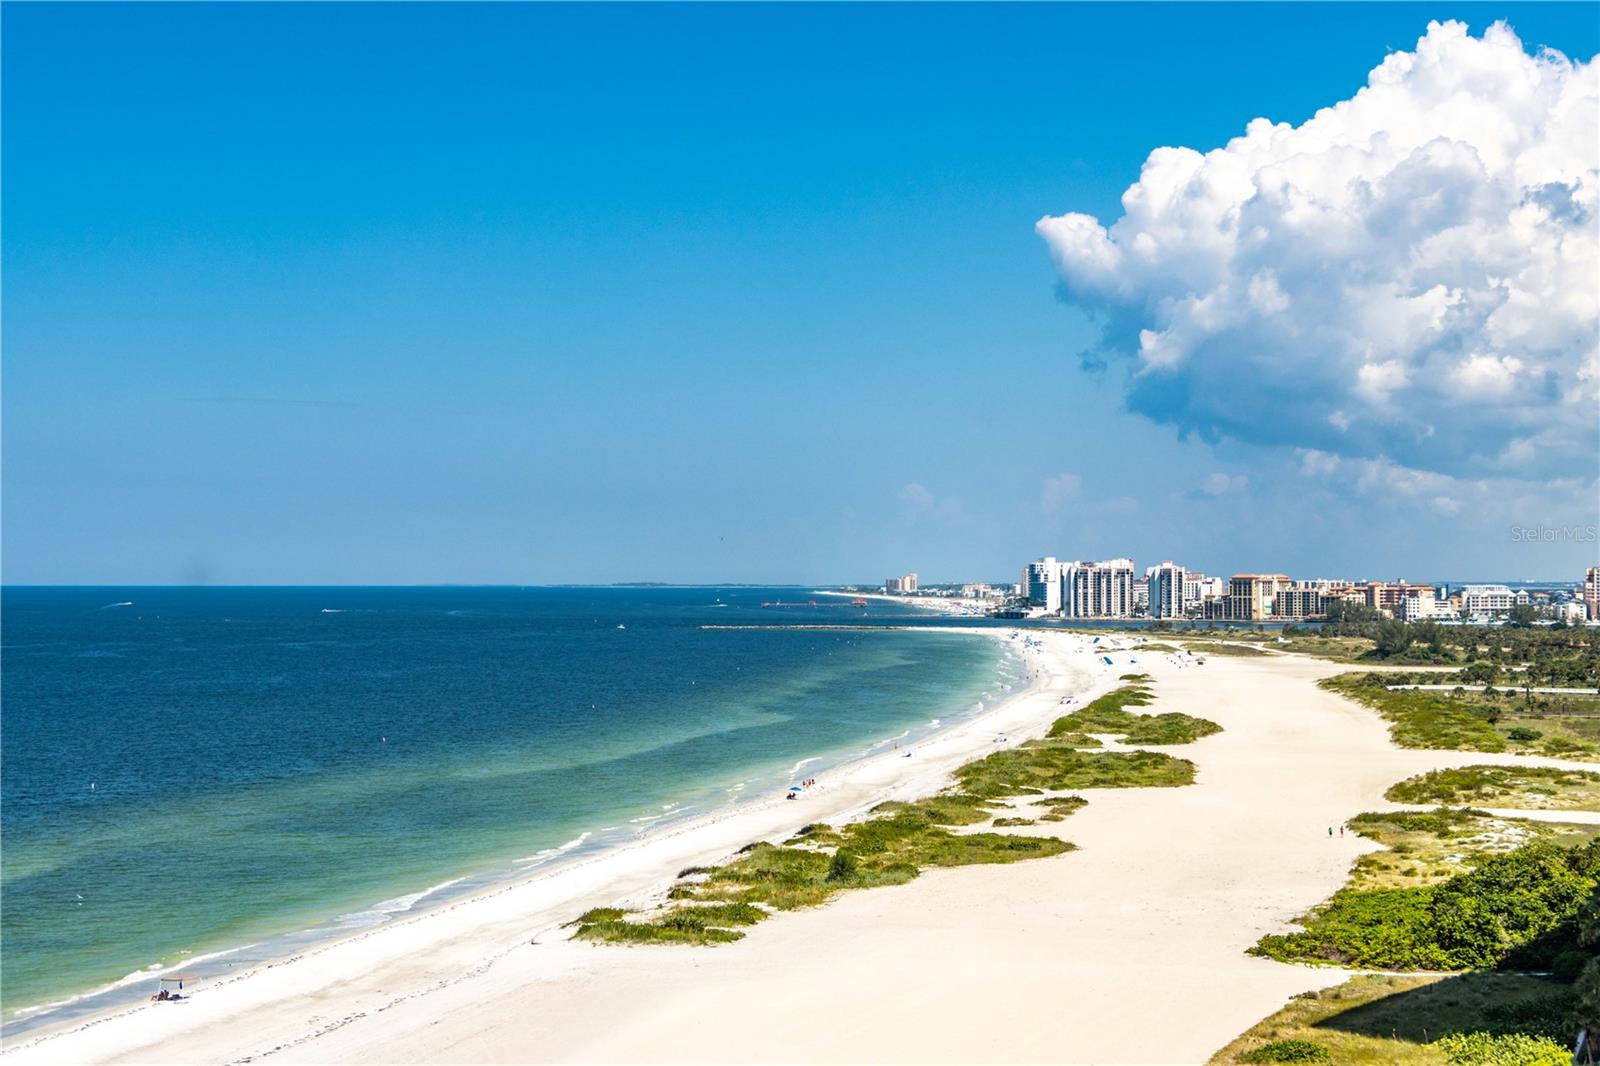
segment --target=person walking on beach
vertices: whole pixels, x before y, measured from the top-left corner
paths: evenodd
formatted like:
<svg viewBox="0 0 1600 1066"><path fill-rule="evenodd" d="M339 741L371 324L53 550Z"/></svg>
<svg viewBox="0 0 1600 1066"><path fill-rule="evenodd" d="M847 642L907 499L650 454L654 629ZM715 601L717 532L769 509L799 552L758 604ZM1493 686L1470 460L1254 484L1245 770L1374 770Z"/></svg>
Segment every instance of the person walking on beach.
<svg viewBox="0 0 1600 1066"><path fill-rule="evenodd" d="M1328 829L1328 835L1330 838L1333 836L1334 832L1333 828L1330 826Z"/></svg>

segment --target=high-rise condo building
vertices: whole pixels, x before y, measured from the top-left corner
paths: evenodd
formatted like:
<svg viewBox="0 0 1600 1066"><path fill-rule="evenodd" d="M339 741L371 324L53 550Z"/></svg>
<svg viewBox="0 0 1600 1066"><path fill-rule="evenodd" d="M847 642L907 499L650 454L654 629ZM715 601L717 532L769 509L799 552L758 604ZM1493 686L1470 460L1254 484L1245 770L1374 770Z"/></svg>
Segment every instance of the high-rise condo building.
<svg viewBox="0 0 1600 1066"><path fill-rule="evenodd" d="M909 573L904 575L892 576L885 580L885 593L892 594L912 595L916 593L918 588L918 575L914 573Z"/></svg>
<svg viewBox="0 0 1600 1066"><path fill-rule="evenodd" d="M1394 583L1370 582L1366 585L1366 606L1393 612L1397 610L1402 600L1417 597L1436 598L1433 586L1425 584L1411 585L1402 580Z"/></svg>
<svg viewBox="0 0 1600 1066"><path fill-rule="evenodd" d="M1126 618L1132 616L1134 609L1134 567L1131 559L1121 558L1094 562L1075 562L1063 564L1061 571L1060 608L1064 616L1071 618Z"/></svg>
<svg viewBox="0 0 1600 1066"><path fill-rule="evenodd" d="M1167 560L1147 571L1149 594L1148 615L1156 619L1176 619L1184 617L1186 605L1190 600L1187 591L1189 584L1186 569ZM1197 592L1193 599L1199 599Z"/></svg>
<svg viewBox="0 0 1600 1066"><path fill-rule="evenodd" d="M1021 592L1030 607L1042 608L1049 613L1055 613L1061 610L1061 566L1055 557L1044 557L1026 566L1022 571Z"/></svg>
<svg viewBox="0 0 1600 1066"><path fill-rule="evenodd" d="M1600 619L1600 565L1586 568L1583 587L1583 599L1587 608L1587 617L1591 620Z"/></svg>
<svg viewBox="0 0 1600 1066"><path fill-rule="evenodd" d="M1273 606L1275 617L1301 619L1323 617L1327 612L1327 599L1324 592L1313 586L1307 585L1278 590L1274 598Z"/></svg>

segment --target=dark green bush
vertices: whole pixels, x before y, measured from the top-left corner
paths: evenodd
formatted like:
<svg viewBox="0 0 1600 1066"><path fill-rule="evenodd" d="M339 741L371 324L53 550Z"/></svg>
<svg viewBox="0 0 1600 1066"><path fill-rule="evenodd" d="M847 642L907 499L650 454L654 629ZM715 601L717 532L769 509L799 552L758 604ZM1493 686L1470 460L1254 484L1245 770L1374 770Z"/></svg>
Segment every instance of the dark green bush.
<svg viewBox="0 0 1600 1066"><path fill-rule="evenodd" d="M1285 1039L1271 1042L1242 1055L1242 1061L1254 1064L1330 1062L1331 1058L1330 1050L1324 1045L1301 1039Z"/></svg>
<svg viewBox="0 0 1600 1066"><path fill-rule="evenodd" d="M1551 844L1530 844L1434 886L1367 890L1343 889L1308 919L1302 932L1261 938L1251 953L1287 961L1321 961L1376 969L1433 970L1509 967L1536 969L1550 967L1559 953L1576 945L1589 896L1600 879L1600 840L1568 850Z"/></svg>

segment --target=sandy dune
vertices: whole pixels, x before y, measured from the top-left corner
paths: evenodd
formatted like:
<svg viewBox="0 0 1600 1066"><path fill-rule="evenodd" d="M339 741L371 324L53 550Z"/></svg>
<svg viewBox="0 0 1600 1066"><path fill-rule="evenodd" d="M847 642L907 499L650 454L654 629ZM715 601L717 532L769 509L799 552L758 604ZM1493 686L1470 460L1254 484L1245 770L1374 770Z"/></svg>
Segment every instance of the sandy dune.
<svg viewBox="0 0 1600 1066"><path fill-rule="evenodd" d="M1189 788L1089 791L1090 806L1050 828L1081 847L1074 853L1016 865L932 871L904 886L848 894L826 907L777 917L735 944L711 949L597 947L567 942L550 926L588 903L650 898L679 866L724 854L738 843L863 808L883 796L925 794L949 768L987 749L999 728L1018 738L1049 724L1064 692L1094 693L1116 683L1079 637L1044 633L1037 690L906 758L860 765L803 809L778 804L689 829L622 855L393 926L203 992L183 1010L144 1009L8 1050L7 1061L231 1061L264 1055L293 1062L794 1061L1199 1062L1296 992L1340 982L1343 972L1249 959L1243 950L1333 892L1368 841L1327 831L1359 811L1384 808L1385 787L1424 769L1517 758L1396 749L1376 714L1315 687L1314 680L1349 668L1296 657L1211 658L1204 667L1182 667L1170 656L1142 656L1140 666L1156 676L1157 710L1180 710L1214 719L1225 732L1174 750L1199 764L1199 782Z"/></svg>

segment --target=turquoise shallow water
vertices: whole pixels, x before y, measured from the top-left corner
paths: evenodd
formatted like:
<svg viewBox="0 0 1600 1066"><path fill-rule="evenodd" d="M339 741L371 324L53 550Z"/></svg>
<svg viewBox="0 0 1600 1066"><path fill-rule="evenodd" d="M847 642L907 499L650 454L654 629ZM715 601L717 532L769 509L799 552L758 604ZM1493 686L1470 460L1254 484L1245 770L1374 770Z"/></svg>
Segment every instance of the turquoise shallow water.
<svg viewBox="0 0 1600 1066"><path fill-rule="evenodd" d="M706 629L707 625L840 622L892 625L930 622L927 613L888 605L855 608L796 589L7 589L0 596L4 628L0 899L0 1005L15 1032L20 1011L36 1024L38 1008L124 981L122 996L148 992L144 968L250 946L194 966L212 974L283 948L296 937L334 935L596 848L631 840L666 821L785 786L796 776L978 707L1018 680L1018 667L996 643L953 633ZM55 1010L98 1009L105 995Z"/></svg>

